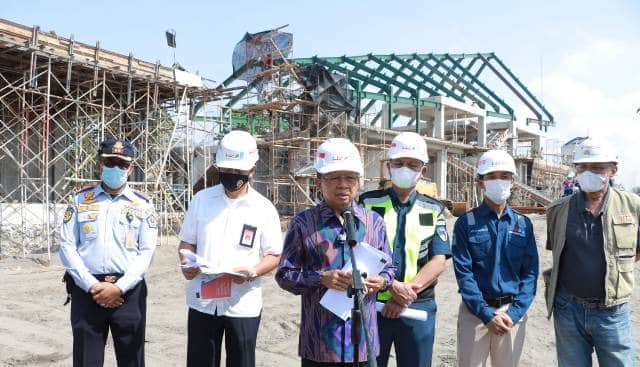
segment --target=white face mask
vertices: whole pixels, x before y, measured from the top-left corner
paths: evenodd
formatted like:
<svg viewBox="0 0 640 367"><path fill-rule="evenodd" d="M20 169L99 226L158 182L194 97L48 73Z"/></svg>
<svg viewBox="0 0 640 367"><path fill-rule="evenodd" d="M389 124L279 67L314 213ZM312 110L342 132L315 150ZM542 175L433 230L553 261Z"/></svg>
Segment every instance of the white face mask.
<svg viewBox="0 0 640 367"><path fill-rule="evenodd" d="M415 171L407 167L403 167L397 168L390 168L391 179L394 185L400 188L406 189L411 188L415 186L421 174L421 170L419 171Z"/></svg>
<svg viewBox="0 0 640 367"><path fill-rule="evenodd" d="M499 205L503 203L510 197L511 193L511 180L488 180L484 182L485 191L484 195L490 200L494 203Z"/></svg>
<svg viewBox="0 0 640 367"><path fill-rule="evenodd" d="M597 192L603 190L608 182L609 178L607 174L599 175L594 173L590 171L584 171L576 176L581 191L588 192Z"/></svg>

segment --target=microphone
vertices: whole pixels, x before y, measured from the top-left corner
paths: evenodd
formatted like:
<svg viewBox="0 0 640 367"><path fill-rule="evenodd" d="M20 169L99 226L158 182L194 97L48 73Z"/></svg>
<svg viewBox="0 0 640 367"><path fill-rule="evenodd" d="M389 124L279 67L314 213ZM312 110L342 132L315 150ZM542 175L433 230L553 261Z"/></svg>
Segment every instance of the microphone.
<svg viewBox="0 0 640 367"><path fill-rule="evenodd" d="M356 232L354 216L351 207L346 207L341 211L341 215L344 220L344 227L346 232L347 242L352 247L356 245L357 241L355 237Z"/></svg>

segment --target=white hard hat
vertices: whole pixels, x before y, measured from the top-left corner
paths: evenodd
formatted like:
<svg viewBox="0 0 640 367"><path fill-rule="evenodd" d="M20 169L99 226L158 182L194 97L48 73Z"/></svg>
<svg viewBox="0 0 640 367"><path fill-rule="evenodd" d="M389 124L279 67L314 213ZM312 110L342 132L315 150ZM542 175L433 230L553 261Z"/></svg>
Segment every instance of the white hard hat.
<svg viewBox="0 0 640 367"><path fill-rule="evenodd" d="M478 161L477 170L478 175L484 175L492 172L499 171L503 171L510 172L515 175L516 173L515 163L512 157L506 151L500 150L489 150L481 155Z"/></svg>
<svg viewBox="0 0 640 367"><path fill-rule="evenodd" d="M403 132L399 134L392 140L391 145L387 152L388 159L407 158L412 158L417 159L425 163L428 163L427 145L424 139L419 135L413 132Z"/></svg>
<svg viewBox="0 0 640 367"><path fill-rule="evenodd" d="M220 142L216 154L216 166L220 168L239 169L237 170L247 171L253 168L259 157L255 138L247 132L238 130L234 130L225 135Z"/></svg>
<svg viewBox="0 0 640 367"><path fill-rule="evenodd" d="M576 149L573 162L574 164L583 163L602 163L611 162L618 163L618 158L609 145L603 142L589 138L580 143Z"/></svg>
<svg viewBox="0 0 640 367"><path fill-rule="evenodd" d="M569 172L567 176L568 178L572 178L575 177L575 173L573 172Z"/></svg>
<svg viewBox="0 0 640 367"><path fill-rule="evenodd" d="M342 138L332 138L327 140L318 147L315 158L314 167L317 173L322 174L338 171L348 171L357 173L363 176L363 167L360 155L358 150L349 140Z"/></svg>

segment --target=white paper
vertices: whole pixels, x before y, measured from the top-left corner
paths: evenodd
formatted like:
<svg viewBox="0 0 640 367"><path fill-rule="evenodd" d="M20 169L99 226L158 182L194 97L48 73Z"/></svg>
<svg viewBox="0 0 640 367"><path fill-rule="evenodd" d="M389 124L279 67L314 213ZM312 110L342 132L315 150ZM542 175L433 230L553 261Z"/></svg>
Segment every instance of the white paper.
<svg viewBox="0 0 640 367"><path fill-rule="evenodd" d="M385 266L387 257L385 253L365 243L361 242L354 247L354 251L356 262L358 269L361 273L365 272L369 275L374 276L379 274ZM353 304L353 299L348 297L346 291L340 291L333 289L328 289L320 300L321 305L345 321L350 317ZM349 272L352 270L351 261L350 260L341 270Z"/></svg>
<svg viewBox="0 0 640 367"><path fill-rule="evenodd" d="M405 308L400 314L400 317L402 317L414 320L422 321L426 321L427 319L428 314L426 311L422 310L418 310L409 308ZM380 302L376 302L376 311L381 312L385 305L385 304Z"/></svg>
<svg viewBox="0 0 640 367"><path fill-rule="evenodd" d="M196 254L190 250L186 249L180 249L179 253L186 258L189 262L181 265L182 268L190 268L199 267L202 274L218 276L224 274L240 276L244 276L242 273L234 272L230 269L223 268L217 267L210 263L200 256Z"/></svg>

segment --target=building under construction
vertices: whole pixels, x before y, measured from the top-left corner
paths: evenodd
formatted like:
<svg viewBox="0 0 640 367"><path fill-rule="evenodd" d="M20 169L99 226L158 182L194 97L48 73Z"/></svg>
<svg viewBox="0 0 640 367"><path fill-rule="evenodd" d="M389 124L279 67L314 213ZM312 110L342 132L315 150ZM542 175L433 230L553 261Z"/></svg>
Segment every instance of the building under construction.
<svg viewBox="0 0 640 367"><path fill-rule="evenodd" d="M211 169L217 142L224 133L234 129L249 130L259 141L260 154L254 186L274 203L283 217L315 204L317 197L312 166L316 147L329 137L348 137L360 148L365 167L364 189L376 188L385 177L385 147L399 131L418 131L428 143L430 160L427 180L434 184L434 195L448 203L477 204L480 198L474 183L474 163L480 153L491 148L506 149L516 158L519 180L512 203L527 206L542 206L557 195L568 167L543 159L549 152L543 152L542 139L545 130L554 125L553 116L494 53L373 55L330 57L290 58L294 37L280 29L245 35L233 52L234 73L218 86L207 86L198 75L101 49L99 42L89 45L0 19L0 255L47 253L56 248L61 215L75 189L96 182L95 162L97 146L106 136L131 140L138 152L134 162L136 171L129 184L153 196L164 234L175 233L198 180L200 188L215 183L215 170ZM516 124L515 108L507 100L523 105L530 117L526 127Z"/></svg>

